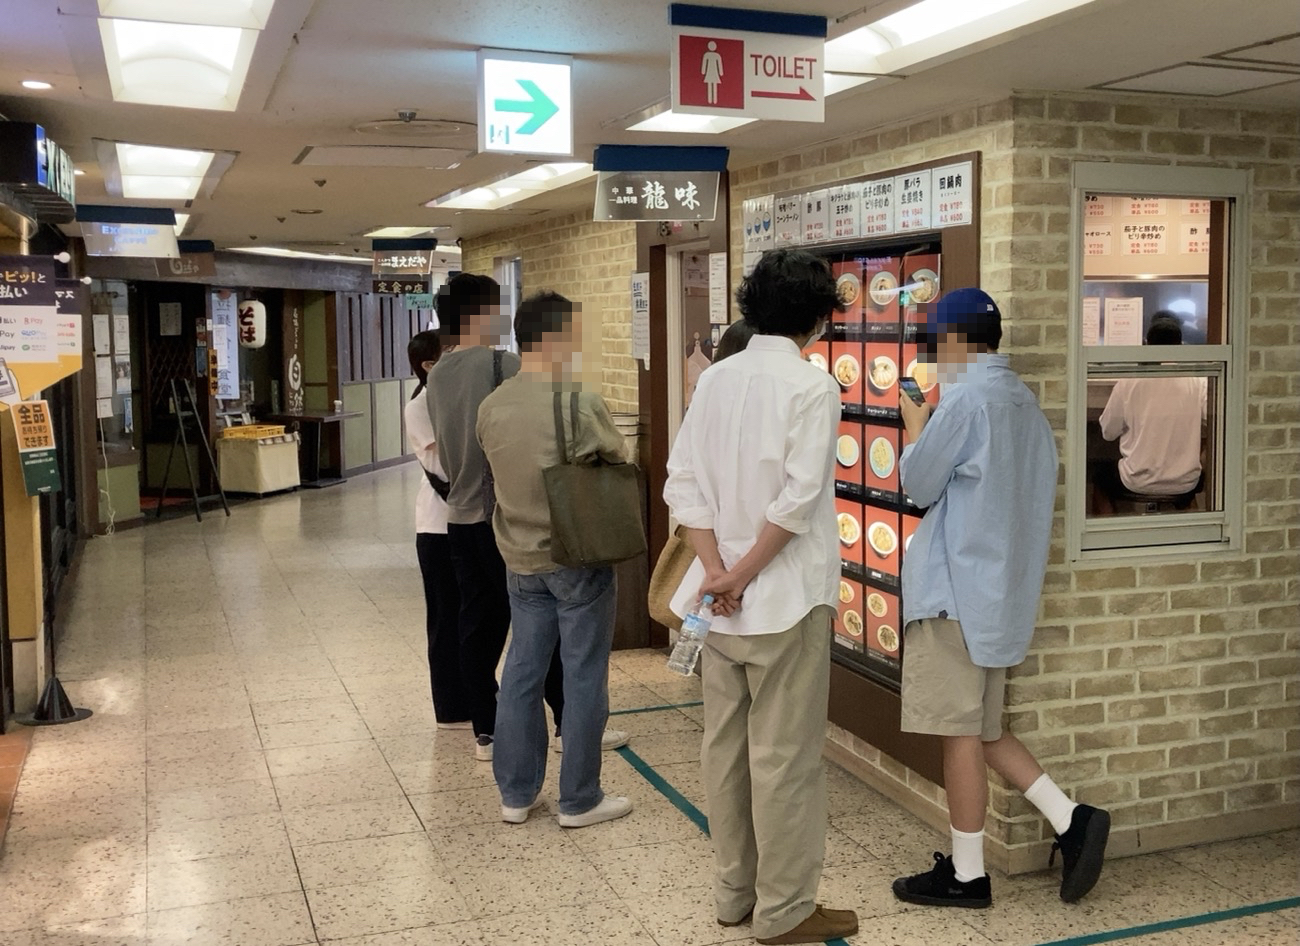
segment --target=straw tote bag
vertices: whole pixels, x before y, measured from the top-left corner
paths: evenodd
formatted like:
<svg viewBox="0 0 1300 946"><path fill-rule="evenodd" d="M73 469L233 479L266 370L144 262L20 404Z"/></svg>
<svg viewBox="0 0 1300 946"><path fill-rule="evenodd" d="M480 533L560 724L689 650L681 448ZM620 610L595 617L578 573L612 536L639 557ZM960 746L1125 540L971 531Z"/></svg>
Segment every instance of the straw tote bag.
<svg viewBox="0 0 1300 946"><path fill-rule="evenodd" d="M696 557L686 527L679 525L667 541L654 567L648 588L648 610L652 619L663 626L676 630L681 630L682 619L676 616L669 607L671 601Z"/></svg>
<svg viewBox="0 0 1300 946"><path fill-rule="evenodd" d="M636 466L630 463L610 464L598 460L593 464L578 464L570 450L577 445L579 401L577 392L571 394L570 410L572 426L570 440L566 445L561 396L558 392L554 395L555 432L560 463L543 471L552 529L551 559L563 567L592 568L611 565L631 559L648 551L641 516L640 490Z"/></svg>

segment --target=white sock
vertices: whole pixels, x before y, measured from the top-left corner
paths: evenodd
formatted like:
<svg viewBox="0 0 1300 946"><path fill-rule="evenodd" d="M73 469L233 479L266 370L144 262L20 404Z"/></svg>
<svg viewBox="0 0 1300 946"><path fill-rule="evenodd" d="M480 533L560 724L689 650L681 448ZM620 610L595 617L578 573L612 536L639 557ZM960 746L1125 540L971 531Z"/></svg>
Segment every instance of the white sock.
<svg viewBox="0 0 1300 946"><path fill-rule="evenodd" d="M972 833L963 832L951 826L953 846L952 856L957 880L966 883L985 876L984 859L984 831Z"/></svg>
<svg viewBox="0 0 1300 946"><path fill-rule="evenodd" d="M1025 798L1035 806L1052 825L1056 834L1061 835L1068 831L1072 822L1072 814L1077 805L1066 796L1047 774L1042 774L1025 793Z"/></svg>

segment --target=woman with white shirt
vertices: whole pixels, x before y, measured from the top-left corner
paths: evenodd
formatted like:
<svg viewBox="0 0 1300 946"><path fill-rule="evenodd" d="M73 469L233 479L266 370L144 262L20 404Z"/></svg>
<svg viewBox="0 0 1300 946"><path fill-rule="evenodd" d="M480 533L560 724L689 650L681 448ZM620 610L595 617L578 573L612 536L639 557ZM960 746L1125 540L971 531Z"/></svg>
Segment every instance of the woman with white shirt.
<svg viewBox="0 0 1300 946"><path fill-rule="evenodd" d="M439 460L437 446L425 398L428 373L441 356L443 349L438 333L427 331L414 335L407 346L410 364L420 383L404 410L407 438L422 468L423 474L417 493L415 511L417 553L423 580L426 603L426 628L433 704L438 729L470 729L470 709L462 683L458 626L460 601L447 538L448 507L444 496L434 490L435 481L445 493L446 477Z"/></svg>

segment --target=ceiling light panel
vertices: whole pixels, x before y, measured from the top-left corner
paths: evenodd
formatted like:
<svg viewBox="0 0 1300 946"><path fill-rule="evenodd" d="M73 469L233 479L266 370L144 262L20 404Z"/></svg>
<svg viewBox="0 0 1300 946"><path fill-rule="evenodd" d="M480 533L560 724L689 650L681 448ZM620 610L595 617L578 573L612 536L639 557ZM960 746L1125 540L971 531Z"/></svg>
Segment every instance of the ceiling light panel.
<svg viewBox="0 0 1300 946"><path fill-rule="evenodd" d="M524 171L469 190L453 192L428 202L425 206L431 208L473 210L498 210L558 189L587 180L596 175L591 164L578 162L559 162L532 167Z"/></svg>
<svg viewBox="0 0 1300 946"><path fill-rule="evenodd" d="M1216 58L1229 59L1294 66L1300 66L1300 35L1277 39L1248 47L1223 53Z"/></svg>
<svg viewBox="0 0 1300 946"><path fill-rule="evenodd" d="M274 0L97 0L101 16L199 25L226 26L257 30L265 28Z"/></svg>
<svg viewBox="0 0 1300 946"><path fill-rule="evenodd" d="M250 254L284 258L321 260L350 263L370 267L373 259L368 255L363 258L339 254L332 254L303 251L270 246L260 247L231 247L229 251Z"/></svg>
<svg viewBox="0 0 1300 946"><path fill-rule="evenodd" d="M127 198L165 200L193 200L199 193L215 156L215 152L167 148L118 142L116 146L117 163L120 174L122 196Z"/></svg>
<svg viewBox="0 0 1300 946"><path fill-rule="evenodd" d="M1275 71L1195 64L1184 64L1144 75L1102 84L1100 88L1151 93L1216 97L1261 89L1300 80L1300 74Z"/></svg>
<svg viewBox="0 0 1300 946"><path fill-rule="evenodd" d="M754 119L723 116L675 113L670 108L644 119L628 127L628 131L671 133L710 134L720 134L753 123Z"/></svg>
<svg viewBox="0 0 1300 946"><path fill-rule="evenodd" d="M109 18L100 18L99 26L113 98L121 102L219 110L235 110L244 83L258 31L234 27Z"/></svg>
<svg viewBox="0 0 1300 946"><path fill-rule="evenodd" d="M437 230L448 229L445 227L424 225L407 227L396 226L381 227L362 234L368 238L377 238L406 239L425 235Z"/></svg>

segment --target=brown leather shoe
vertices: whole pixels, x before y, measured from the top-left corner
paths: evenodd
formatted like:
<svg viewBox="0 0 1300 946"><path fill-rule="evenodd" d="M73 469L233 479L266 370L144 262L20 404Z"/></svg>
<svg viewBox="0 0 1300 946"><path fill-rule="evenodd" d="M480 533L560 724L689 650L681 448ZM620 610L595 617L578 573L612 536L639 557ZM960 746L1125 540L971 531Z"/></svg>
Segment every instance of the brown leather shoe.
<svg viewBox="0 0 1300 946"><path fill-rule="evenodd" d="M832 910L818 904L812 914L795 928L780 936L765 938L758 938L757 942L763 946L785 946L792 944L815 943L852 936L859 932L858 914L850 910Z"/></svg>

